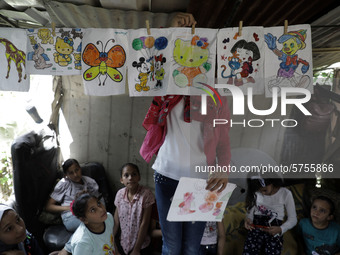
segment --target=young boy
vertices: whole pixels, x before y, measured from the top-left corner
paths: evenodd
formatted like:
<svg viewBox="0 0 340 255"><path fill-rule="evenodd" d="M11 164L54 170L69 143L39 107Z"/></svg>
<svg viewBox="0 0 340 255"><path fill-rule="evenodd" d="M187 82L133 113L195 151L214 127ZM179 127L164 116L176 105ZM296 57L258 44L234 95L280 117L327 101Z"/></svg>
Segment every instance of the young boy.
<svg viewBox="0 0 340 255"><path fill-rule="evenodd" d="M334 216L335 206L332 200L327 197L323 196L317 196L313 201L310 212L310 218L306 218L302 219L299 223L299 231L301 234L304 241L306 255L340 254L340 227L334 220L333 222Z"/></svg>

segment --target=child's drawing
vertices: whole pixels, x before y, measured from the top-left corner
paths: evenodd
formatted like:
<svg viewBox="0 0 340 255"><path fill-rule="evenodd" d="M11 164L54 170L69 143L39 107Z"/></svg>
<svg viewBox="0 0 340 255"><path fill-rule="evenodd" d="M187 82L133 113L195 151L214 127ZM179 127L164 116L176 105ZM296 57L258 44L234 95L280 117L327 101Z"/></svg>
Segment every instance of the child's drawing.
<svg viewBox="0 0 340 255"><path fill-rule="evenodd" d="M306 88L312 91L312 69L311 65L312 61L311 42L311 34L309 25L299 25L295 26L290 26L287 34L283 34L283 28L266 28L264 37L268 48L266 52L266 95L271 95L272 89L276 86L280 92L280 87L291 87ZM272 58L276 55L276 59Z"/></svg>
<svg viewBox="0 0 340 255"><path fill-rule="evenodd" d="M168 94L173 94L196 95L202 94L202 88L209 86L215 87L214 70L215 66L216 40L216 34L217 30L211 29L196 29L194 34L191 33L191 29L185 28L173 30L172 43L171 41L172 51L171 81L168 87Z"/></svg>
<svg viewBox="0 0 340 255"><path fill-rule="evenodd" d="M263 78L264 76L263 72L264 54L262 54L263 46L263 27L246 27L242 29L241 37L238 32L238 28L231 28L221 29L218 33L217 54L218 68L217 72L218 78L218 83L238 86L246 95L248 86L253 89L253 94L264 94ZM223 90L221 94L230 94L230 90Z"/></svg>
<svg viewBox="0 0 340 255"><path fill-rule="evenodd" d="M27 71L26 66L27 62L26 49L27 40L26 31L22 29L0 28L0 61L2 68L0 68L0 90L11 91L29 91L29 80L26 71Z"/></svg>
<svg viewBox="0 0 340 255"><path fill-rule="evenodd" d="M126 65L126 61L127 55L126 51L127 47L127 30L113 29L85 29L83 34L82 45L82 59L81 68L83 79L85 94L96 96L103 96L125 94Z"/></svg>
<svg viewBox="0 0 340 255"><path fill-rule="evenodd" d="M230 197L236 185L231 183L228 183L227 187L220 193L205 190L206 184L206 180L202 179L182 177L179 182L174 196L171 205L167 218L170 221L221 221L223 217L223 213Z"/></svg>
<svg viewBox="0 0 340 255"><path fill-rule="evenodd" d="M74 29L67 28L63 28L56 30L54 36L51 28L41 28L39 29L27 29L27 36L29 39L27 45L27 72L30 74L73 75L80 75L79 54L78 50L81 46L81 39L78 35L83 33L82 29L72 28ZM72 33L72 31L77 31L77 34Z"/></svg>
<svg viewBox="0 0 340 255"><path fill-rule="evenodd" d="M179 205L180 210L179 210L178 214L182 215L185 214L190 214L195 212L195 210L191 210L191 208L195 198L194 197L192 192L186 192L183 196L183 203L182 201Z"/></svg>
<svg viewBox="0 0 340 255"><path fill-rule="evenodd" d="M138 30L129 31L130 50L131 54L129 57L129 86L130 96L156 96L165 95L168 82L168 72L165 71L169 69L169 53L168 38L170 34L170 30L158 29L150 29L150 35L147 35L146 29L140 29Z"/></svg>

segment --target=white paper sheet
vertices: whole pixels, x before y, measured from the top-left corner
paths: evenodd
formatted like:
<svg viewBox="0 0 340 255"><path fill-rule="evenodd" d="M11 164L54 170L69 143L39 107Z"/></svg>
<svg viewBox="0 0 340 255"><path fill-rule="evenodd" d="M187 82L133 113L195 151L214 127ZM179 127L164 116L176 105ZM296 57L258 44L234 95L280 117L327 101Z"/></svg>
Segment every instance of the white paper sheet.
<svg viewBox="0 0 340 255"><path fill-rule="evenodd" d="M146 29L141 29L137 30L129 30L129 45L128 70L129 76L128 80L129 88L129 96L160 96L165 95L168 88L171 53L169 45L171 33L170 29L150 29L150 35L148 35Z"/></svg>
<svg viewBox="0 0 340 255"><path fill-rule="evenodd" d="M199 28L195 29L194 35L191 28L177 28L172 30L172 37L171 48L172 56L170 73L171 75L168 87L167 94L195 95L206 94L206 90L211 91L209 87L215 88L215 70L216 48L216 43L217 29L207 29Z"/></svg>
<svg viewBox="0 0 340 255"><path fill-rule="evenodd" d="M218 221L222 221L225 208L232 193L236 186L234 183L228 183L227 187L219 194L218 193L205 190L206 185L206 180L202 179L182 177L179 182L168 213L167 218L168 221Z"/></svg>
<svg viewBox="0 0 340 255"><path fill-rule="evenodd" d="M125 93L126 71L126 60L128 53L127 30L117 29L94 29L84 29L82 47L82 73L85 92L86 95L99 96L104 96L124 94Z"/></svg>
<svg viewBox="0 0 340 255"><path fill-rule="evenodd" d="M26 72L26 50L27 38L25 29L9 28L0 28L0 62L1 66L0 71L0 90L9 91L29 91L29 77Z"/></svg>
<svg viewBox="0 0 340 255"><path fill-rule="evenodd" d="M217 75L219 84L225 84L237 86L242 90L244 94L247 94L247 88L251 87L253 91L253 95L258 94L264 94L264 61L265 57L264 50L264 46L263 27L243 27L241 35L240 37L238 33L239 28L230 28L220 29L217 36ZM230 91L226 89L219 89L219 92L223 95L231 95Z"/></svg>
<svg viewBox="0 0 340 255"><path fill-rule="evenodd" d="M83 36L82 29L78 28L56 28L54 36L51 28L41 28L39 29L27 29L27 73L32 74L59 75L81 75L81 58L82 38Z"/></svg>
<svg viewBox="0 0 340 255"><path fill-rule="evenodd" d="M280 96L280 91L282 87L291 87L304 88L313 91L312 53L311 34L311 30L310 25L306 24L307 25L299 25L289 26L288 29L287 34L284 34L284 27L269 27L264 29L264 37L266 46L265 57L265 91L266 97L272 97L272 88L277 86Z"/></svg>

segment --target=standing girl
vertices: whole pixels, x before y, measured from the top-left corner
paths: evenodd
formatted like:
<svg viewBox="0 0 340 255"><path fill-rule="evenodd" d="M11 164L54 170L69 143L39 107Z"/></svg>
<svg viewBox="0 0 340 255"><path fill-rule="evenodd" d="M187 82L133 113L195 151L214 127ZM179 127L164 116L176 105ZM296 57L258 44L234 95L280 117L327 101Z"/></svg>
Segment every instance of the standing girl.
<svg viewBox="0 0 340 255"><path fill-rule="evenodd" d="M6 205L0 204L0 254L5 254L22 255L26 254L31 255L44 255L38 244L36 240L26 229L25 224L21 217L17 214L15 210L10 207Z"/></svg>
<svg viewBox="0 0 340 255"><path fill-rule="evenodd" d="M78 194L72 205L72 212L81 222L81 223L71 238L71 253L74 255L114 255L114 249L113 232L114 222L112 214L106 211L105 207L95 195L84 192Z"/></svg>
<svg viewBox="0 0 340 255"><path fill-rule="evenodd" d="M281 187L283 183L280 178L274 178L264 179L258 175L248 179L248 190L246 200L247 217L245 221L245 228L249 230L244 246L243 255L251 255L260 254L261 249L264 248L265 254L268 255L281 254L283 241L283 233L295 226L297 222L294 200L292 194L287 188ZM285 215L285 209L287 213L287 220L283 222Z"/></svg>
<svg viewBox="0 0 340 255"><path fill-rule="evenodd" d="M73 232L76 230L80 223L80 220L73 215L70 210L70 204L74 199L77 193L86 190L90 193L98 197L100 195L98 190L99 188L95 180L91 178L86 176L82 176L81 168L77 160L73 159L67 159L63 164L63 170L65 177L59 181L51 194L46 206L46 210L50 212L57 213L61 213L63 223L68 231Z"/></svg>
<svg viewBox="0 0 340 255"><path fill-rule="evenodd" d="M126 163L121 169L121 182L126 187L119 190L116 195L115 202L116 209L114 217L115 223L114 233L116 237L115 239L115 243L118 249L119 254L123 255L127 254L132 255L141 254L150 255L149 247L151 239L148 233L151 218L152 206L155 202L154 194L147 188L139 184L140 178L140 174L138 166L131 163ZM120 226L120 238L117 234Z"/></svg>

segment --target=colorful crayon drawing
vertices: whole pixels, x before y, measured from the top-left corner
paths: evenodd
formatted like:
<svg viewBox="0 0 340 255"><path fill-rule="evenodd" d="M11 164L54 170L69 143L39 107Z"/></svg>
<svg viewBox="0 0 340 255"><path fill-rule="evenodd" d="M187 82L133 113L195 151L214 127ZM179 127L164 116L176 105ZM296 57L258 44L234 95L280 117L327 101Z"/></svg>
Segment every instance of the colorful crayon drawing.
<svg viewBox="0 0 340 255"><path fill-rule="evenodd" d="M227 84L233 84L237 86L241 86L246 83L255 83L255 79L252 76L253 71L254 73L253 61L257 61L261 57L259 49L255 42L248 42L242 39L236 42L233 46L230 51L232 55L228 57L228 65L230 68L229 75L225 75L226 67L225 65L220 66L223 68L221 75L222 78L228 78Z"/></svg>
<svg viewBox="0 0 340 255"><path fill-rule="evenodd" d="M216 192L207 191L209 192L205 195L205 202L199 206L199 210L204 213L211 211L214 207L214 203L218 200L219 193L218 195Z"/></svg>
<svg viewBox="0 0 340 255"><path fill-rule="evenodd" d="M275 78L268 81L267 86L271 93L273 87L276 87L280 89L281 86L287 86L303 88L307 88L311 83L311 78L306 74L310 68L309 62L299 57L298 53L306 48L307 29L300 29L296 30L290 30L287 34L283 34L278 38L271 33L264 34L265 41L269 49L277 56L280 63L279 64L276 76ZM298 67L301 66L301 70L300 70L302 74L298 74ZM276 45L278 41L279 46Z"/></svg>
<svg viewBox="0 0 340 255"><path fill-rule="evenodd" d="M142 55L139 59L132 62L132 67L136 68L138 72L138 77L135 78L135 90L138 92L153 90L158 90L163 88L163 81L166 74L162 64L166 63L166 57L161 53L159 51L165 50L168 45L168 39L164 36L160 36L156 38L156 40L154 36L141 36L132 40L132 49L138 52L138 56Z"/></svg>
<svg viewBox="0 0 340 255"><path fill-rule="evenodd" d="M180 66L174 70L172 74L174 81L177 86L181 88L189 86L200 87L200 83L207 83L207 78L206 73L210 70L212 66L210 62L208 62L209 56L209 47L208 39L200 37L196 35L189 41L178 39L175 41L175 45L173 55L174 61Z"/></svg>
<svg viewBox="0 0 340 255"><path fill-rule="evenodd" d="M81 44L82 30L77 28L59 28L53 36L52 29L44 28L38 29L27 29L27 36L29 39L27 42L27 66L26 66L28 74L50 74L73 75L80 74L81 66Z"/></svg>
<svg viewBox="0 0 340 255"><path fill-rule="evenodd" d="M182 177L180 180L175 192L167 217L167 221L221 221L223 217L223 213L225 208L232 193L236 186L235 184L229 183L225 189L222 192L218 193L216 191L212 192L205 189L207 184L205 179Z"/></svg>
<svg viewBox="0 0 340 255"><path fill-rule="evenodd" d="M11 62L13 61L16 67L19 79L18 80L19 84L22 80L23 72L23 68L25 68L26 55L23 51L18 49L13 43L8 40L4 38L0 38L0 43L5 46L5 54L7 62L7 72L6 79L8 79L10 74L11 66ZM26 73L23 78L24 79L28 78L27 77Z"/></svg>
<svg viewBox="0 0 340 255"><path fill-rule="evenodd" d="M196 211L191 209L191 208L194 201L195 197L194 197L192 192L186 192L183 196L183 202L180 203L178 207L180 208L178 214L182 215L185 214L190 214L195 212Z"/></svg>
<svg viewBox="0 0 340 255"><path fill-rule="evenodd" d="M115 39L111 39L106 42L105 47L100 40L96 42L97 45L101 44L101 51L92 43L87 44L83 52L82 57L85 64L91 66L84 72L83 77L86 81L90 81L98 77L99 81L99 86L104 85L107 77L110 77L113 81L118 82L122 81L123 77L122 73L116 69L123 66L125 62L126 58L126 54L122 46L118 45L112 46L106 53L106 47L109 42L115 43ZM102 75L105 78L102 81Z"/></svg>

